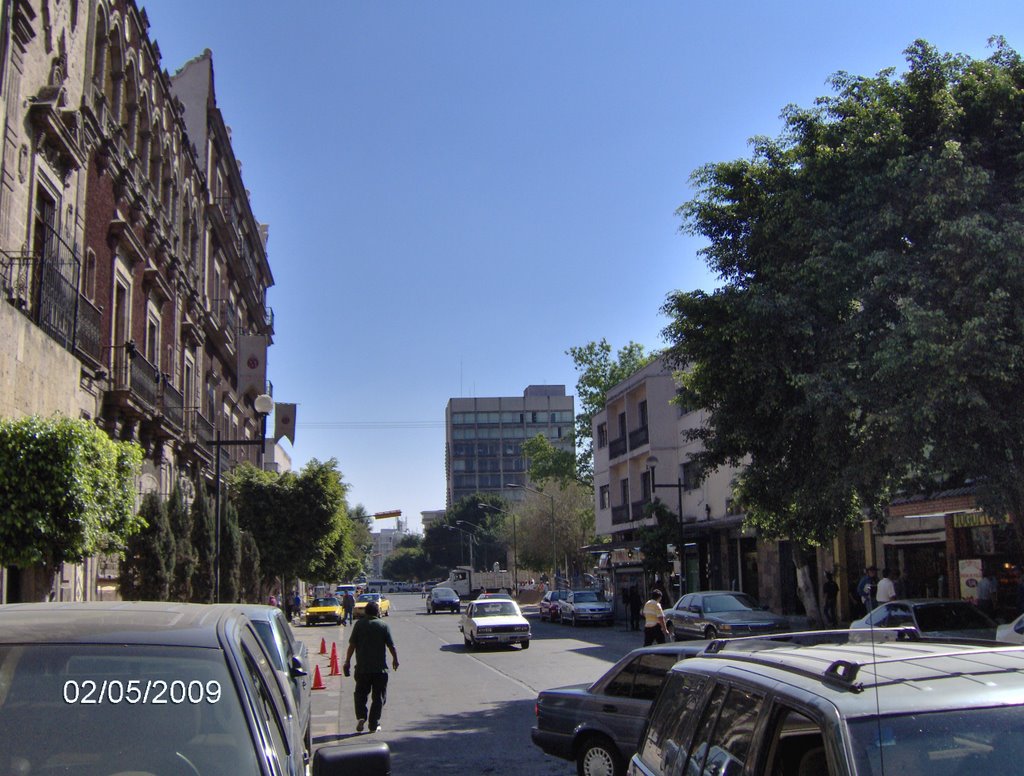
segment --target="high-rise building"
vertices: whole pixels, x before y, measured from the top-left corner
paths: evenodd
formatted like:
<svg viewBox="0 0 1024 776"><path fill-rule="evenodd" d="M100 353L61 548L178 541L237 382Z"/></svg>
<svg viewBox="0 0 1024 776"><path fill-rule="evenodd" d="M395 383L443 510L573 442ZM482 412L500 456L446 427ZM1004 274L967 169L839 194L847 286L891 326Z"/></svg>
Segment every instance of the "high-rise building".
<svg viewBox="0 0 1024 776"><path fill-rule="evenodd" d="M527 484L526 467L522 447L525 440L543 435L557 448L568 451L573 450L574 398L566 395L565 385L531 385L526 388L522 396L498 397L451 398L446 408L446 461L447 503L449 507L463 498L478 492L499 493L514 498L519 495L514 488Z"/></svg>

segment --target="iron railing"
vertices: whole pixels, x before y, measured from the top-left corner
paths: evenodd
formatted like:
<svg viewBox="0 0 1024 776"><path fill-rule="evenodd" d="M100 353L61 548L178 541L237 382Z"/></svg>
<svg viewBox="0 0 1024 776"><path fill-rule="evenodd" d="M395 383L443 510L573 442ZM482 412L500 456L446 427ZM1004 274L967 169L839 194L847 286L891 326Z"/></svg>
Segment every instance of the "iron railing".
<svg viewBox="0 0 1024 776"><path fill-rule="evenodd" d="M649 427L645 425L629 433L629 447L631 451L649 442Z"/></svg>
<svg viewBox="0 0 1024 776"><path fill-rule="evenodd" d="M169 381L165 376L161 382L161 409L165 419L175 430L183 430L184 416L183 395Z"/></svg>
<svg viewBox="0 0 1024 776"><path fill-rule="evenodd" d="M158 389L161 376L159 370L138 351L133 343L113 347L113 369L112 390L129 392L150 409L155 410L158 399Z"/></svg>
<svg viewBox="0 0 1024 776"><path fill-rule="evenodd" d="M618 525L631 522L630 512L630 508L628 504L624 504L617 506L613 506L611 511L612 513L612 525Z"/></svg>
<svg viewBox="0 0 1024 776"><path fill-rule="evenodd" d="M609 456L613 459L626 454L627 450L627 437L621 437L611 441L609 445Z"/></svg>

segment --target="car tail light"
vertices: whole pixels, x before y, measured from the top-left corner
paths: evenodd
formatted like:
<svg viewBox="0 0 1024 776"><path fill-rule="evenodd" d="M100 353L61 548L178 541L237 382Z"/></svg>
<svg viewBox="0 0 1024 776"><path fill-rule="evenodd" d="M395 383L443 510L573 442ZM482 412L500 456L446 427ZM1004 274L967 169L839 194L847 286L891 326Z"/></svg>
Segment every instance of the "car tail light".
<svg viewBox="0 0 1024 776"><path fill-rule="evenodd" d="M539 702L535 702L535 717L536 715L539 719Z"/></svg>

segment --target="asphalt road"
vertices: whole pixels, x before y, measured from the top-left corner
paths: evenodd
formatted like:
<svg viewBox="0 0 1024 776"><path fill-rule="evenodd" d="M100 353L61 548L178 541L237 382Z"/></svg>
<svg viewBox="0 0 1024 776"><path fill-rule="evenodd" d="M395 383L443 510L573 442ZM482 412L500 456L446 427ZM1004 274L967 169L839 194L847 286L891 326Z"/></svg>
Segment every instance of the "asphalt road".
<svg viewBox="0 0 1024 776"><path fill-rule="evenodd" d="M535 607L525 608L533 630L530 649L503 646L467 652L458 626L460 614L427 614L420 594L394 594L391 598L391 615L387 618L399 653L400 668L390 676L387 702L378 734L356 733L352 699L353 679L328 675L331 645L337 644L339 663L343 663L349 628L334 626L295 627L296 635L307 645L328 689L313 692L312 736L315 744L385 740L391 748L394 776L428 773L470 775L537 774L541 776L568 776L575 773L575 764L545 755L531 742L530 730L534 723L534 702L540 689L593 681L625 653L642 644L642 633L629 632L622 626L569 626L538 621ZM327 655L319 655L321 639L325 640Z"/></svg>

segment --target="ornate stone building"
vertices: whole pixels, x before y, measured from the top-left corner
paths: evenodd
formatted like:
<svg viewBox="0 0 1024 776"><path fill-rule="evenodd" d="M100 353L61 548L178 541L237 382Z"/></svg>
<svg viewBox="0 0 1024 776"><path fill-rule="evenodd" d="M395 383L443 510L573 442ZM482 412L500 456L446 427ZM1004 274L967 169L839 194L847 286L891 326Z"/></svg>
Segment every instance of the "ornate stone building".
<svg viewBox="0 0 1024 776"><path fill-rule="evenodd" d="M199 488L212 492L218 454L222 470L244 459L258 462L263 445L217 446L215 438L262 440L264 432L253 399L267 391L266 351L273 339L273 317L265 296L273 281L266 252L267 227L256 222L214 93L212 56L208 50L172 77L164 69L145 14L133 0L2 0L0 26L3 147L0 156L0 361L0 416L64 414L93 420L115 438L136 440L146 453L138 494L154 491L167 495L178 482L190 499ZM66 569L54 585L58 598L89 599L101 595L105 577L117 571L107 558ZM39 591L20 590L17 575L8 570L0 577L0 601L39 597ZM260 366L254 371L244 366L251 358ZM239 352L247 355L240 370Z"/></svg>

